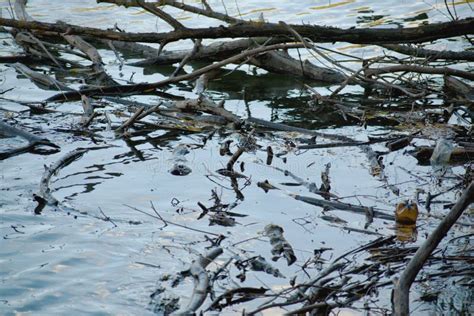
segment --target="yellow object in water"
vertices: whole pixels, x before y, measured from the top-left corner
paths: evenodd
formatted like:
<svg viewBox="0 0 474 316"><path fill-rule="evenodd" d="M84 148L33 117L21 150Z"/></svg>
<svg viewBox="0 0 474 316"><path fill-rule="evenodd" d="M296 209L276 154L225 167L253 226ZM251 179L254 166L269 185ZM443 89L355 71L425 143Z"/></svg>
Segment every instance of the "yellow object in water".
<svg viewBox="0 0 474 316"><path fill-rule="evenodd" d="M399 203L396 208L395 215L396 222L403 224L415 224L418 216L418 208L416 203L407 201L405 202Z"/></svg>

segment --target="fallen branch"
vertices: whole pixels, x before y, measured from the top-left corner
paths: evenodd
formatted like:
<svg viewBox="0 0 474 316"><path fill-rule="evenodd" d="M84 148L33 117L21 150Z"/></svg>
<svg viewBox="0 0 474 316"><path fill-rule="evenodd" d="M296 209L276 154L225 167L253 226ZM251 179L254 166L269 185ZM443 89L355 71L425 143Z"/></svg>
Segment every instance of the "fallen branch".
<svg viewBox="0 0 474 316"><path fill-rule="evenodd" d="M190 300L188 304L185 308L182 308L172 315L189 315L194 313L202 304L205 300L207 296L208 292L209 278L208 274L205 268L221 254L223 253L223 248L217 247L211 250L204 256L199 256L199 258L192 263L189 272L192 276L194 280L194 287L192 295Z"/></svg>
<svg viewBox="0 0 474 316"><path fill-rule="evenodd" d="M328 208L346 211L350 211L356 213L364 215L371 213L375 217L388 220L395 220L395 215L387 214L383 212L375 210L369 207L355 205L347 203L317 199L312 197L303 196L296 194L290 193L289 195L297 200L301 201L317 206L324 208Z"/></svg>
<svg viewBox="0 0 474 316"><path fill-rule="evenodd" d="M414 65L396 65L394 66L385 67L379 68L370 68L365 70L365 75L370 76L374 75L378 75L387 73L402 72L410 72L430 74L436 74L448 76L454 76L463 78L471 80L474 80L474 74L471 72L456 69L445 67L430 67Z"/></svg>
<svg viewBox="0 0 474 316"><path fill-rule="evenodd" d="M46 146L51 147L55 149L59 149L60 147L52 142L45 138L40 137L25 131L19 129L15 127L0 121L0 134L7 136L18 136L28 141L28 144L19 148L16 148L10 151L0 153L0 160L6 159L19 154L35 150L37 146Z"/></svg>
<svg viewBox="0 0 474 316"><path fill-rule="evenodd" d="M278 44L260 47L255 49L245 51L239 54L213 64L201 68L191 73L179 76L168 78L158 82L152 83L144 83L128 85L116 85L98 88L86 89L79 91L68 92L56 95L47 99L47 102L65 101L67 100L71 101L80 99L81 95L93 96L116 95L124 95L137 94L147 92L152 92L156 89L173 83L194 79L205 73L232 63L238 62L249 57L273 50L295 48L301 48L303 44L295 43L289 44Z"/></svg>
<svg viewBox="0 0 474 316"><path fill-rule="evenodd" d="M426 58L430 60L436 60L441 59L448 60L452 60L457 62L461 60L474 61L474 52L470 51L464 51L460 52L454 51L448 51L446 50L440 51L429 49L420 48L407 45L387 44L381 46L387 49L397 52L401 54L408 55L421 58Z"/></svg>
<svg viewBox="0 0 474 316"><path fill-rule="evenodd" d="M72 35L86 35L104 39L132 42L145 42L152 43L171 42L186 39L203 39L256 37L293 36L292 32L285 26L273 23L260 23L256 25L251 23L237 24L226 27L225 26L189 29L181 29L169 32L158 33L154 32L144 33L119 32L62 23L49 23L33 21L22 21L14 19L0 18L0 26L59 33L66 33ZM319 43L338 42L347 42L357 44L411 43L417 43L431 41L444 38L474 34L474 17L448 22L436 23L409 28L356 28L344 29L331 27L311 25L289 25L303 37Z"/></svg>
<svg viewBox="0 0 474 316"><path fill-rule="evenodd" d="M450 229L456 222L463 212L470 204L474 202L474 182L471 182L467 188L450 211L419 248L401 275L393 290L393 300L392 307L393 315L400 316L409 315L409 294L411 285L414 281L417 275L432 252L446 235Z"/></svg>
<svg viewBox="0 0 474 316"><path fill-rule="evenodd" d="M37 201L39 196L42 200L42 201L49 205L57 205L58 201L53 197L51 193L51 189L49 186L51 178L54 175L61 169L68 165L80 157L90 149L87 148L78 148L68 153L62 157L57 161L50 166L49 167L45 166L45 171L40 181L40 185L39 192L36 196Z"/></svg>

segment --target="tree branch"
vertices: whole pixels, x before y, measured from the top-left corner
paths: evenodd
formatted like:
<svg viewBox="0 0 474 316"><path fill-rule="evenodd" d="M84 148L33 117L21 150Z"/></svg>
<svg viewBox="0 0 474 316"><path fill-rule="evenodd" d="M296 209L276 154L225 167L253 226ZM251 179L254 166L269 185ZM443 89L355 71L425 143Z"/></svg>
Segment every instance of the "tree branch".
<svg viewBox="0 0 474 316"><path fill-rule="evenodd" d="M76 35L87 35L104 39L132 42L148 42L153 43L170 42L185 39L261 37L282 36L294 36L291 31L283 25L272 23L248 23L232 25L227 27L223 26L206 28L184 29L175 30L170 32L154 33L156 32L141 33L119 32L62 23L49 23L33 21L21 21L13 19L0 18L0 26L61 33ZM395 29L368 28L352 29L345 29L312 25L291 25L291 27L302 36L316 42L347 42L357 44L417 43L431 41L439 39L465 35L474 35L474 18L467 18L462 20L424 25L418 27Z"/></svg>

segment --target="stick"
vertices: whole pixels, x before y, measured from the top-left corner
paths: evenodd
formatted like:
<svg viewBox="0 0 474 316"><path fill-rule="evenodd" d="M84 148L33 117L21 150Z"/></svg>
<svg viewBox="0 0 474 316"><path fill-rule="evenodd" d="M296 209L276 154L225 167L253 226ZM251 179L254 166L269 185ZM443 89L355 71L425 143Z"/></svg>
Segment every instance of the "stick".
<svg viewBox="0 0 474 316"><path fill-rule="evenodd" d="M191 264L189 271L194 279L194 287L192 295L190 301L186 307L181 309L177 311L174 315L190 315L194 313L202 304L205 300L208 293L209 277L205 268L221 254L223 253L223 248L217 247L208 252L205 256L201 256Z"/></svg>
<svg viewBox="0 0 474 316"><path fill-rule="evenodd" d="M397 282L393 291L393 297L392 310L394 316L400 316L409 315L409 293L411 285L414 281L417 275L432 252L446 235L450 229L456 222L463 212L470 204L474 202L474 181L471 181L471 183L458 200L451 210L425 241L419 248L401 275L399 281Z"/></svg>
<svg viewBox="0 0 474 316"><path fill-rule="evenodd" d="M395 220L395 216L380 211L374 210L368 207L355 205L352 204L333 201L322 200L311 197L298 195L298 194L289 193L289 195L298 200L314 205L321 207L328 207L332 209L343 210L366 215L369 212L373 212L373 217L389 220Z"/></svg>
<svg viewBox="0 0 474 316"><path fill-rule="evenodd" d="M58 201L51 195L51 190L49 186L50 181L52 176L58 172L62 168L66 166L75 160L80 157L90 149L78 148L68 153L62 157L57 161L50 166L49 167L45 166L45 171L41 179L40 184L39 193L37 196L41 197L47 204L52 205L57 205Z"/></svg>

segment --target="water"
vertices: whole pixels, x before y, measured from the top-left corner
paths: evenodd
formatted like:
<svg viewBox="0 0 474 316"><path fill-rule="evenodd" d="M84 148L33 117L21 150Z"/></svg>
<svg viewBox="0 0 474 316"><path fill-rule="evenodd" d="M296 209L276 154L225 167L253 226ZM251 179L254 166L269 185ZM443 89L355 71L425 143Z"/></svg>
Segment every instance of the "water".
<svg viewBox="0 0 474 316"><path fill-rule="evenodd" d="M324 259L331 259L376 237L342 230L338 225L320 219L321 209L294 200L287 195L287 191L304 195L310 194L304 186L286 187L280 184L295 181L280 172L265 165L267 146L271 145L276 153L287 149L284 140L305 136L285 133L261 134L258 139L259 150L244 154L241 159L245 164L244 174L251 177L251 184L241 191L246 197L231 211L247 215L238 219L235 227L210 226L207 218L196 220L201 212L197 202L210 206L211 190L216 190L224 203L237 202L228 180L217 176L216 170L224 168L229 158L219 156L219 145L226 139L236 139L236 135L218 132L203 145L207 132L193 133L158 131L148 136L137 136L126 142L107 131L105 122L94 124L94 138L60 131L77 127L80 117L58 113L32 116L17 112L27 108L14 102L0 101L0 107L14 112L1 111L1 115L20 122L20 126L48 138L62 147L60 153L45 156L25 154L0 162L0 312L5 315L27 314L36 315L66 314L119 315L152 315L150 296L160 284L166 286L169 296L188 298L193 288L190 278L173 290L159 278L165 274L179 273L209 244L202 233L171 225L164 228L162 221L136 211L129 206L154 214L150 202L166 220L227 237L222 244L225 250L216 263L223 264L238 248L249 256L261 254L270 260L270 244L263 237L231 246L250 238L259 237L266 224L273 223L283 227L287 239L295 250L298 263L288 268L282 260L273 264L286 275L301 274L300 265L313 256L313 249L328 247L333 249ZM315 150L304 152L290 151L287 162L275 157L273 165L288 170L310 182L320 183L320 173L330 161L331 192L340 196L358 196L343 201L373 206L390 213L400 199L413 198L417 186L439 190L434 184L426 184L415 176L429 178L431 168L418 166L415 159L398 152L388 154L384 160L389 181L401 189L401 197L396 196L367 171L369 167L365 154L355 147ZM315 113L307 109L308 96L300 81L261 73L255 80L243 71L237 71L224 79L211 84L209 94L214 100L226 99L226 108L245 117L249 111L256 117L353 136L364 140L367 135L383 135L390 130L385 126L371 126L366 130L329 113ZM344 27L362 27L379 25L384 27L413 26L427 20L409 19L426 14L430 22L446 21L444 1L291 1L245 1L237 6L235 1L225 2L229 14L257 20L262 11L265 19L276 22L282 20L292 23L314 23ZM53 22L59 19L71 23L104 27L117 26L132 31L165 31L168 27L139 9L126 9L107 4L96 5L94 1L38 1L30 1L28 12L37 20ZM61 210L44 209L42 215L32 215L36 204L32 197L38 190L45 165L51 165L66 153L78 147L95 147L94 143L112 147L90 152L62 170L52 180L53 195L61 202ZM6 65L0 65L2 75L0 91L15 88L2 96L13 100L39 101L56 93L38 88ZM108 72L115 78L128 77L135 71L134 81L155 81L166 77L161 72L128 66L120 67L112 53L101 49ZM186 144L193 150L185 157L192 173L185 177L177 177L168 173L173 164L173 149L180 144ZM249 272L244 286L269 286L274 290L287 286L289 279L276 279L263 273ZM332 213L347 221L349 227L364 228L364 216L337 211ZM377 48L338 44L335 48L367 56L378 52ZM371 229L385 235L394 235L393 223L376 219ZM1 34L0 53L5 56L19 51L6 34ZM121 105L110 104L103 108L117 125L123 120ZM179 20L190 26L202 25L202 19L176 10L168 10L177 13ZM438 222L423 217L418 234L420 239ZM78 102L54 106L59 111L82 113ZM267 180L284 190L265 192L257 186L257 182ZM190 87L170 87L169 92L188 97L194 97ZM473 15L469 5L461 1L456 8L460 17ZM17 147L19 139L0 138L0 149ZM381 296L380 306L390 307L386 290ZM8 16L8 1L0 1L3 16ZM222 10L222 1L208 1L217 10ZM156 97L136 98L152 104L158 102ZM442 205L436 204L431 212L443 215ZM241 304L225 310L231 314L242 310ZM456 167L451 172L462 175L464 168ZM248 106L242 101L244 87L248 98ZM182 42L173 47L187 47L190 43ZM376 145L373 150L384 150L383 145ZM454 200L453 194L446 194L446 200ZM441 49L447 42L432 45ZM219 25L219 22L209 20L209 25ZM231 276L239 272L231 266ZM96 219L110 217L114 222ZM77 210L86 211L88 215L79 214ZM448 42L456 47L463 44ZM348 92L358 93L356 87Z"/></svg>

